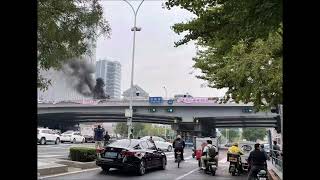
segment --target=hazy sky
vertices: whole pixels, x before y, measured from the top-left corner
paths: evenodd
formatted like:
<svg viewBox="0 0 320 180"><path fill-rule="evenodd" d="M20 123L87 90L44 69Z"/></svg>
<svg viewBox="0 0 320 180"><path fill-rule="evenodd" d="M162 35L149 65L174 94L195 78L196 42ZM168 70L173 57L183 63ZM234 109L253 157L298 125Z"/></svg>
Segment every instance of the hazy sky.
<svg viewBox="0 0 320 180"><path fill-rule="evenodd" d="M167 89L169 97L178 94L188 93L196 97L222 96L226 90L220 90L208 88L202 88L201 84L206 83L199 79L195 78L195 74L189 74L194 71L192 57L196 56L196 51L194 43L190 43L186 45L175 48L173 43L183 37L174 33L172 29L170 28L173 24L191 19L193 15L187 11L177 8L171 10L163 9L161 5L162 1L151 1L146 0L140 8L137 18L137 26L143 29L136 34L135 68L134 79L134 83L140 86L152 96L165 96L164 85ZM122 77L121 88L122 92L130 87L132 46L133 32L130 30L133 26L133 12L128 4L120 0L100 1L104 9L104 15L111 26L112 30L110 39L100 37L97 42L96 57L97 61L100 59L106 59L118 61L122 64ZM130 2L137 8L139 1L135 2Z"/></svg>

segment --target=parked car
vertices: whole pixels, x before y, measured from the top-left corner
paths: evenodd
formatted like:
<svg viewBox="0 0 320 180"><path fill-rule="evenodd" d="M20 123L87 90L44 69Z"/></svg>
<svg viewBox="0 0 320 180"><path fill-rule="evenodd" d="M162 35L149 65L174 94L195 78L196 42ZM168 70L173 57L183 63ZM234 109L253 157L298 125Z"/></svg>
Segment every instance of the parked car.
<svg viewBox="0 0 320 180"><path fill-rule="evenodd" d="M37 131L37 135L38 143L40 143L42 145L47 144L47 142L54 142L55 144L59 144L61 139L61 136L52 130L47 128L38 128Z"/></svg>
<svg viewBox="0 0 320 180"><path fill-rule="evenodd" d="M163 138L155 136L152 136L152 138L155 143L156 147L161 149L162 150L171 152L169 151L172 151L172 143L168 142L166 142ZM144 136L146 137L142 137L141 139L146 140L150 139L150 136Z"/></svg>
<svg viewBox="0 0 320 180"><path fill-rule="evenodd" d="M61 141L62 143L65 142L78 143L76 142L84 143L85 141L85 137L80 134L80 132L76 131L67 131L61 134Z"/></svg>
<svg viewBox="0 0 320 180"><path fill-rule="evenodd" d="M93 136L85 135L84 134L85 140L85 142L87 143L91 142L94 143L94 139Z"/></svg>
<svg viewBox="0 0 320 180"><path fill-rule="evenodd" d="M109 144L103 149L100 151L101 157L96 160L96 165L101 167L103 171L108 172L112 168L116 168L122 170L130 170L136 171L139 175L143 175L147 169L156 168L166 169L167 159L165 153L160 149L158 148L152 143L147 140L139 139L123 139L121 140L117 140Z"/></svg>

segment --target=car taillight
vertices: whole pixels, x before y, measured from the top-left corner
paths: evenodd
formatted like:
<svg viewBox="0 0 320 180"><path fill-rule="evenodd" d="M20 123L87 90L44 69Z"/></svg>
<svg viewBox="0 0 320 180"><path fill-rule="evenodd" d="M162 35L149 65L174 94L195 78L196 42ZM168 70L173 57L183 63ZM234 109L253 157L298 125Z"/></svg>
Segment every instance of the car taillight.
<svg viewBox="0 0 320 180"><path fill-rule="evenodd" d="M137 153L134 152L126 151L122 151L121 154L123 156L133 156Z"/></svg>

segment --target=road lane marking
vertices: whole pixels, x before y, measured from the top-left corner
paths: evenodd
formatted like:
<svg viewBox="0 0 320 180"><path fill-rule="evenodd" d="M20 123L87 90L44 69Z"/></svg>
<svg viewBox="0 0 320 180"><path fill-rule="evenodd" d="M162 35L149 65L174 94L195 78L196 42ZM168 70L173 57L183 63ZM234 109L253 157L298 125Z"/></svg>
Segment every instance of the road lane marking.
<svg viewBox="0 0 320 180"><path fill-rule="evenodd" d="M198 170L200 169L198 168L195 169L191 171L186 174L183 175L176 178L175 180L179 180L189 175Z"/></svg>
<svg viewBox="0 0 320 180"><path fill-rule="evenodd" d="M96 170L101 169L100 166L99 168L95 168L82 170L77 171L69 172L58 174L45 176L39 177L40 180L54 177L58 177L61 176L74 174L79 173L85 172L92 171Z"/></svg>

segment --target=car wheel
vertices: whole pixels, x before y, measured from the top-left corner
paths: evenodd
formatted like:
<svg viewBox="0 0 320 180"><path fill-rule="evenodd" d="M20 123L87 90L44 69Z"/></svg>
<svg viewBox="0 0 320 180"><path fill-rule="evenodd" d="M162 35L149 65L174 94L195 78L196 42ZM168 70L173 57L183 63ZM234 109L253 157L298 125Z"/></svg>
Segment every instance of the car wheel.
<svg viewBox="0 0 320 180"><path fill-rule="evenodd" d="M55 144L60 144L60 139L58 137L55 142Z"/></svg>
<svg viewBox="0 0 320 180"><path fill-rule="evenodd" d="M170 145L169 144L167 151L171 152L172 150L172 146Z"/></svg>
<svg viewBox="0 0 320 180"><path fill-rule="evenodd" d="M110 169L109 167L104 167L106 166L102 167L103 172L107 173L111 170Z"/></svg>
<svg viewBox="0 0 320 180"><path fill-rule="evenodd" d="M145 169L146 171L145 166L145 161L143 160L142 159L139 165L138 174L141 175L141 176L145 174Z"/></svg>
<svg viewBox="0 0 320 180"><path fill-rule="evenodd" d="M41 146L42 145L46 144L46 140L43 136L40 141Z"/></svg>
<svg viewBox="0 0 320 180"><path fill-rule="evenodd" d="M73 143L75 144L76 143L76 139L74 138L72 142Z"/></svg>
<svg viewBox="0 0 320 180"><path fill-rule="evenodd" d="M162 161L161 170L165 170L166 168L166 158L164 157L163 156Z"/></svg>

